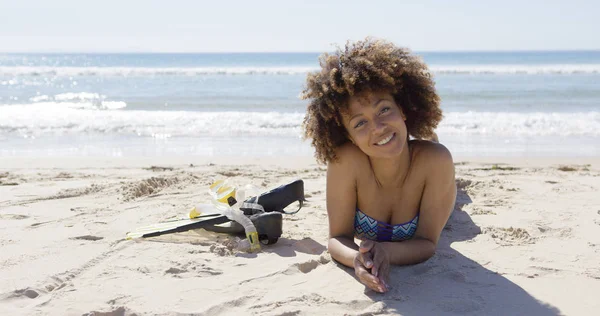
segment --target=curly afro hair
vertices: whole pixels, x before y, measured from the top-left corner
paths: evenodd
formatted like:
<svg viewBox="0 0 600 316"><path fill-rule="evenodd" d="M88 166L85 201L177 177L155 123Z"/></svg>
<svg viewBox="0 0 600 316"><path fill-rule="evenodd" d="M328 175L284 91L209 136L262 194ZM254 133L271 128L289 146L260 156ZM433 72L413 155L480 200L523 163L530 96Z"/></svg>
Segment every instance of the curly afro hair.
<svg viewBox="0 0 600 316"><path fill-rule="evenodd" d="M390 91L395 101L407 117L406 122L408 132L413 138L426 139L435 135L434 130L442 118L442 112L439 107L440 99L435 90L434 83L426 65L419 57L412 55L408 49L400 48L389 42L369 38L353 43L347 43L344 50L339 49L333 54L324 53L319 59L321 72L312 72L307 75L306 86L301 97L309 102L303 124L305 138L311 138L316 151L315 156L319 162L326 164L337 159L335 149L349 141L346 130L342 123L342 114L349 109L348 100L351 96L370 91Z"/></svg>

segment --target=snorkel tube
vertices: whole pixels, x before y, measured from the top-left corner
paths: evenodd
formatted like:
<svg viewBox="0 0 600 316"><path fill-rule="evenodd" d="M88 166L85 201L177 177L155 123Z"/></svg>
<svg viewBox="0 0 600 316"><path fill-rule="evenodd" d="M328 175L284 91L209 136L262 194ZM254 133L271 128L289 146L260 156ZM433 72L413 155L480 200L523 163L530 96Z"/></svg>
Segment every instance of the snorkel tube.
<svg viewBox="0 0 600 316"><path fill-rule="evenodd" d="M237 201L244 201L244 191L237 191L235 187L230 185L224 180L218 180L209 187L212 202L218 211L229 219L238 223L244 227L250 252L257 252L261 249L257 231L255 226L252 222L249 217L245 216L243 211L239 209L242 203ZM241 248L247 248L242 246Z"/></svg>

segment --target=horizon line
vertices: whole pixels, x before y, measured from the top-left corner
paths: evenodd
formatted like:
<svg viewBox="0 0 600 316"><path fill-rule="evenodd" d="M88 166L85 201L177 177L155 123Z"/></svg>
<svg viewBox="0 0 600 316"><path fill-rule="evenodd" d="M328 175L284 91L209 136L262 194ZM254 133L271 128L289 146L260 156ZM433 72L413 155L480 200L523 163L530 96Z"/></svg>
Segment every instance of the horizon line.
<svg viewBox="0 0 600 316"><path fill-rule="evenodd" d="M0 51L0 54L183 54L266 54L313 54L334 53L335 51L188 51L190 52L182 51L118 51L113 51ZM411 52L418 53L514 53L559 52L600 52L600 48L596 49L512 49L490 50L485 49L479 50L410 50Z"/></svg>

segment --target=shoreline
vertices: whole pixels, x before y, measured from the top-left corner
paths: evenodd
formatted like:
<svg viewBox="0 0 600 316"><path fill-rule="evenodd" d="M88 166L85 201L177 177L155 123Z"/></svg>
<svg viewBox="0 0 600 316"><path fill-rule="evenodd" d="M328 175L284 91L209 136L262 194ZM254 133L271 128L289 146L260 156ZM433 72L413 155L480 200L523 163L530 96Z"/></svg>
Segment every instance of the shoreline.
<svg viewBox="0 0 600 316"><path fill-rule="evenodd" d="M247 157L239 156L180 156L132 157L91 157L87 156L37 157L24 156L20 157L0 157L0 169L15 169L34 168L57 169L109 167L125 167L129 168L140 167L148 167L152 165L174 167L185 167L191 165L198 166L212 164L216 166L237 165L260 165L276 167L297 168L313 166L327 167L318 163L313 156L283 156L251 156ZM514 165L528 167L546 167L554 165L591 165L595 167L600 166L600 157L547 157L525 156L521 157L503 156L489 157L483 156L453 155L455 165L465 163Z"/></svg>

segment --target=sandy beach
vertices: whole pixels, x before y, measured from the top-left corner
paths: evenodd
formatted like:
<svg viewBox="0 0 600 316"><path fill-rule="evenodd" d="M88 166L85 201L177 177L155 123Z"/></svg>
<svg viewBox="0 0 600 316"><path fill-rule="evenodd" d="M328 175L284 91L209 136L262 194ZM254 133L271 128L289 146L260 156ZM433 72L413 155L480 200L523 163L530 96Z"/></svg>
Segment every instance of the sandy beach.
<svg viewBox="0 0 600 316"><path fill-rule="evenodd" d="M437 252L430 260L418 265L391 268L391 291L385 294L374 293L357 282L352 270L336 264L327 253L327 217L325 207L325 169L310 158L222 158L165 158L143 159L80 158L0 158L0 314L5 315L421 315L559 315L580 315L600 312L597 294L600 289L600 167L598 159L455 159L458 194L455 210L443 233ZM140 240L125 240L125 234L138 227L185 215L193 205L209 201L208 185L217 178L227 178L241 185L251 184L265 191L296 179L303 179L308 202L298 214L284 216L284 233L276 245L266 246L257 254L240 252L231 247L232 236L207 232L201 229Z"/></svg>
<svg viewBox="0 0 600 316"><path fill-rule="evenodd" d="M398 1L187 1L172 3L153 1L0 1L0 84L0 316L192 316L237 316L390 315L425 316L600 315L600 44L598 40L600 1L504 1L500 2ZM359 282L354 270L335 261L328 250L327 167L316 160L332 162L336 146L351 141L369 157L397 157L398 161L370 160L377 177L355 171L361 209L374 221L358 223L381 239L401 240L420 226L418 235L430 240L442 230L434 255L416 265L390 267L385 293L375 292ZM262 220L282 217L282 235L250 253L249 237L206 230L204 219L225 221L224 213L248 219L227 209L219 214L213 200L227 202L233 189L216 198L209 186L221 179L237 187L238 202L301 179L306 200L297 214L260 214ZM445 152L433 146L407 146L406 139L437 139L453 156L457 194L454 208L445 226L426 214L430 206L452 209L450 166ZM426 241L418 240L393 252L393 262L414 262L433 253ZM422 207L419 214L394 214L388 227L369 207L405 211L405 207ZM197 228L143 237L146 231L185 222ZM348 179L345 169L330 178L329 191ZM350 256L341 244L331 252L345 263ZM368 164L348 149L348 165ZM431 163L406 166L425 155ZM388 272L377 263L377 277ZM420 187L427 199L417 199ZM332 202L344 206L344 196ZM229 228L242 226L228 220Z"/></svg>

